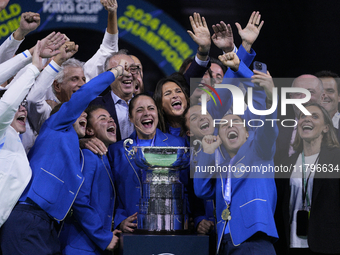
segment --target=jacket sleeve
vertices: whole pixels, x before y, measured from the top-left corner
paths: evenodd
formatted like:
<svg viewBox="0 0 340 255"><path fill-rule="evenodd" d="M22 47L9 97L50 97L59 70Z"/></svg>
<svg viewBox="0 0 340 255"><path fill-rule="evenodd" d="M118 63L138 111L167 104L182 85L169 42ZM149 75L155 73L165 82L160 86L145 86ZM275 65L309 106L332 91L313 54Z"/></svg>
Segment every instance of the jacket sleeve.
<svg viewBox="0 0 340 255"><path fill-rule="evenodd" d="M30 65L27 69L24 74L19 77L10 87L3 96L0 101L0 137L3 136L7 128L12 122L16 112L20 104L27 94L34 82L35 77L40 73L38 69L34 65Z"/></svg>
<svg viewBox="0 0 340 255"><path fill-rule="evenodd" d="M23 52L8 60L1 64L0 65L0 84L2 84L15 75L24 67L31 62L32 58L31 54L30 54L29 50L27 50Z"/></svg>
<svg viewBox="0 0 340 255"><path fill-rule="evenodd" d="M191 95L198 85L198 83L193 86L190 86L190 78L202 78L207 70L209 69L211 65L210 61L209 61L207 66L203 66L198 64L194 57L194 59L188 69L184 74L184 76L188 86L188 91L190 91L189 96L191 96Z"/></svg>
<svg viewBox="0 0 340 255"><path fill-rule="evenodd" d="M248 68L254 59L256 55L255 51L252 48L250 53L247 52L241 44L237 52L237 54L240 60L242 60Z"/></svg>
<svg viewBox="0 0 340 255"><path fill-rule="evenodd" d="M2 63L8 60L14 56L20 45L24 40L24 39L19 41L19 40L14 39L13 34L13 33L1 44L0 49L0 63Z"/></svg>
<svg viewBox="0 0 340 255"><path fill-rule="evenodd" d="M27 96L28 110L28 118L31 124L35 131L39 133L41 127L45 120L50 116L51 108L46 101L45 95L47 91L52 85L55 78L61 69L59 65L52 60L44 69L38 77L35 82L35 83L30 91Z"/></svg>
<svg viewBox="0 0 340 255"><path fill-rule="evenodd" d="M105 63L106 61L113 53L118 52L118 33L116 34L110 34L106 31L104 35L104 37L102 43L97 51L84 65L84 72L86 79L87 83L89 81L98 75L106 71L105 68Z"/></svg>

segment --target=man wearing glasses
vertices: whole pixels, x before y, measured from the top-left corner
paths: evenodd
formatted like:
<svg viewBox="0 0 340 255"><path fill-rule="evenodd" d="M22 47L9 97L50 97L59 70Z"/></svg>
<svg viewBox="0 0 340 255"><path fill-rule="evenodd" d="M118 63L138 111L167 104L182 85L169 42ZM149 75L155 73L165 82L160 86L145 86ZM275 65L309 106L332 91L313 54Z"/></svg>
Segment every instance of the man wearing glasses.
<svg viewBox="0 0 340 255"><path fill-rule="evenodd" d="M127 54L125 50L120 50L107 60L105 66L107 70L117 66L119 62L123 59L128 62L129 70L127 75L123 75L117 78L110 86L110 90L106 94L101 97L99 97L92 101L91 104L96 105L101 105L105 107L108 111L114 120L117 126L116 133L117 141L127 138L131 135L134 130L134 126L129 119L128 105L135 91L135 86L137 82L136 74L140 71L140 67L136 65L133 59Z"/></svg>

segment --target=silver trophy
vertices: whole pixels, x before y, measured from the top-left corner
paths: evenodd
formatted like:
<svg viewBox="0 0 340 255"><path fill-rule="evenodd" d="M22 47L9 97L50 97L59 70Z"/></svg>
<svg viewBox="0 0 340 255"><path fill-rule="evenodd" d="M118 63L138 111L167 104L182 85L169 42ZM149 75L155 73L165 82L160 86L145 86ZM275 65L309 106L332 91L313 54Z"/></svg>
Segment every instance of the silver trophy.
<svg viewBox="0 0 340 255"><path fill-rule="evenodd" d="M189 166L190 162L190 147L168 147L146 146L134 146L128 151L128 145L133 143L132 139L126 139L124 142L124 148L134 159L137 166L143 170L142 196L139 205L139 213L137 217L137 229L148 232L152 231L163 232L175 231L176 232L184 231L188 229L188 217L186 211L186 200L184 194L184 186L180 180L181 171Z"/></svg>

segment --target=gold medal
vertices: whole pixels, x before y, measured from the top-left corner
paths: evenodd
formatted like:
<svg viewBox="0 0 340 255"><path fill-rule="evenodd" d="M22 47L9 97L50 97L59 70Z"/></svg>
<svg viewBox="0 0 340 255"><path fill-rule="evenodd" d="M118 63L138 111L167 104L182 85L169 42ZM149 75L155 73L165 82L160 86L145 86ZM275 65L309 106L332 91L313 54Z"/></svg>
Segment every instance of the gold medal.
<svg viewBox="0 0 340 255"><path fill-rule="evenodd" d="M227 221L228 220L229 221L231 219L230 212L228 208L227 208L223 210L221 216L223 220Z"/></svg>

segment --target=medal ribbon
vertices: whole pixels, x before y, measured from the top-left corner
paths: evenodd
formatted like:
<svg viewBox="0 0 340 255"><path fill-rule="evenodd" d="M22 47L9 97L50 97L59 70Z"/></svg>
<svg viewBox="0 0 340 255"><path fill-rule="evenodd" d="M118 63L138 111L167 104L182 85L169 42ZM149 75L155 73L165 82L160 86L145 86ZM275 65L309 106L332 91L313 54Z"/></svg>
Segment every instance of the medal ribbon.
<svg viewBox="0 0 340 255"><path fill-rule="evenodd" d="M230 172L229 170L231 169L228 169L226 181L225 179L225 183L224 198L224 199L226 203L228 208L229 208L229 206L231 202L231 183ZM236 157L233 157L230 162L229 165L232 166L234 162L235 158Z"/></svg>

